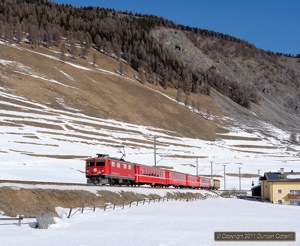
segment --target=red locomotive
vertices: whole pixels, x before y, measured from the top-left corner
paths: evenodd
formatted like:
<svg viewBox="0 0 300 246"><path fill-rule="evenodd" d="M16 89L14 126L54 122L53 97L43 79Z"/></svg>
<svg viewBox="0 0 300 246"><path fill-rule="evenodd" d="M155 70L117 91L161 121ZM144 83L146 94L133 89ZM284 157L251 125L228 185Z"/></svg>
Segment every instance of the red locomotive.
<svg viewBox="0 0 300 246"><path fill-rule="evenodd" d="M155 187L168 187L172 186L176 188L216 189L220 189L220 181L214 179L211 183L211 179L188 174L181 173L179 172L166 170L154 167L142 165L125 161L125 160L110 157L104 154L99 154L94 158L88 158L86 161L86 177L88 183L100 184L105 185L105 184L116 185L149 185Z"/></svg>

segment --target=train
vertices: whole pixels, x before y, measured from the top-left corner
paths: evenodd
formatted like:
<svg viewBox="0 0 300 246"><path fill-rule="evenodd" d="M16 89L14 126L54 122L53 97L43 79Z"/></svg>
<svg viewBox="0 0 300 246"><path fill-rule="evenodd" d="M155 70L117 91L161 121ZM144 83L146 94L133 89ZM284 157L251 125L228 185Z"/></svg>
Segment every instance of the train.
<svg viewBox="0 0 300 246"><path fill-rule="evenodd" d="M164 188L168 187L198 189L207 189L216 190L220 188L220 181L216 179L212 179L204 177L200 177L195 175L187 174L171 170L161 169L157 167L153 167L135 163L128 162L123 159L114 158L106 154L97 154L96 157L86 159L86 167L85 172L88 184L115 185L138 186L145 185L149 185L153 187L159 187Z"/></svg>

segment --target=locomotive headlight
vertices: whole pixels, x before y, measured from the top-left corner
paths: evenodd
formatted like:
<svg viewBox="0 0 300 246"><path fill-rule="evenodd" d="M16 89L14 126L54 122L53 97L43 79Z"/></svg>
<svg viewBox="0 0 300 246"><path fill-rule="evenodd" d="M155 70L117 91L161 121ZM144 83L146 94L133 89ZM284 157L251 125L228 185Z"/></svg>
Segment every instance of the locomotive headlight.
<svg viewBox="0 0 300 246"><path fill-rule="evenodd" d="M93 172L96 172L97 170L97 168L95 168L94 167Z"/></svg>

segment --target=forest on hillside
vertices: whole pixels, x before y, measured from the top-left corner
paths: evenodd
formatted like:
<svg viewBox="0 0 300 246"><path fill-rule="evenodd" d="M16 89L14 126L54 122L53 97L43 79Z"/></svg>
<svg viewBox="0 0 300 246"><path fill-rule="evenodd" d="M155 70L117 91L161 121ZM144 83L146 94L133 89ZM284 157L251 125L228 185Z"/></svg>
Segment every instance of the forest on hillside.
<svg viewBox="0 0 300 246"><path fill-rule="evenodd" d="M211 86L244 107L250 108L251 102L258 103L259 97L254 86L242 84L218 73L214 67L206 70L196 69L186 66L167 49L150 35L150 31L161 26L177 29L186 32L191 40L195 39L199 36L216 37L224 42L237 44L236 53L245 55L245 50L251 51L251 55L259 54L271 62L276 63L277 58L280 54L262 51L246 41L235 38L231 36L210 31L176 24L171 21L156 16L135 14L128 12L116 12L115 10L96 7L88 7L76 8L70 5L59 5L46 0L0 0L0 36L9 43L20 42L26 38L33 48L40 46L50 47L54 46L61 47L62 52L68 52L75 58L79 57L83 59L88 55L89 50L93 48L101 52L109 55L113 54L116 59L122 60L141 73L147 82L157 84L165 88L172 87L187 94L194 93L210 94ZM213 48L222 49L220 45ZM80 51L75 47L80 46ZM209 46L205 51L209 52Z"/></svg>

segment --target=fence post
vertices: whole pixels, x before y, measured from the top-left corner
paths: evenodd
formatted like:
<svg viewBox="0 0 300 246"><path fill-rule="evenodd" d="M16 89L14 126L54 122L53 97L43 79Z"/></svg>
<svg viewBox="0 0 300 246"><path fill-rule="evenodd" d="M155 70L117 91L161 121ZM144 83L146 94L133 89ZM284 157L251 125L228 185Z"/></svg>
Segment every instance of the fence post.
<svg viewBox="0 0 300 246"><path fill-rule="evenodd" d="M81 212L82 214L84 210L84 206L82 206Z"/></svg>
<svg viewBox="0 0 300 246"><path fill-rule="evenodd" d="M104 211L106 211L106 204L104 207Z"/></svg>
<svg viewBox="0 0 300 246"><path fill-rule="evenodd" d="M72 212L72 208L71 207L68 215L67 218L70 218Z"/></svg>
<svg viewBox="0 0 300 246"><path fill-rule="evenodd" d="M23 220L24 216L22 215L19 216L18 225L21 226L21 220Z"/></svg>

